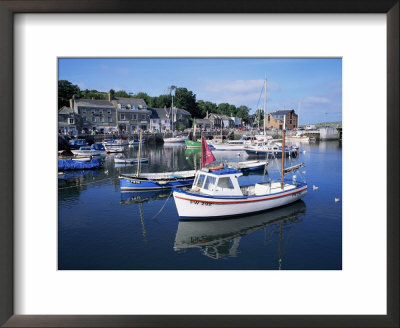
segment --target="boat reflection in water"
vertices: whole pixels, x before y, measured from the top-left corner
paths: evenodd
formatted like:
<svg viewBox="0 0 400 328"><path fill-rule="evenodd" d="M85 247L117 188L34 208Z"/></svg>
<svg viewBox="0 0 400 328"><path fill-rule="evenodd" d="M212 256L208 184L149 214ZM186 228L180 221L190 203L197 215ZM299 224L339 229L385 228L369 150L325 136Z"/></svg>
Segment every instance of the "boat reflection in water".
<svg viewBox="0 0 400 328"><path fill-rule="evenodd" d="M237 255L240 240L243 236L248 235L262 228L270 228L279 233L279 243L278 247L279 255L279 270L281 267L281 246L283 234L283 228L294 224L300 222L299 215L305 214L306 210L305 203L300 200L292 204L259 214L246 216L239 218L199 221L188 221L180 220L175 238L174 251L183 251L189 248L200 248L202 253L207 256L215 259L219 259L228 256L233 257Z"/></svg>

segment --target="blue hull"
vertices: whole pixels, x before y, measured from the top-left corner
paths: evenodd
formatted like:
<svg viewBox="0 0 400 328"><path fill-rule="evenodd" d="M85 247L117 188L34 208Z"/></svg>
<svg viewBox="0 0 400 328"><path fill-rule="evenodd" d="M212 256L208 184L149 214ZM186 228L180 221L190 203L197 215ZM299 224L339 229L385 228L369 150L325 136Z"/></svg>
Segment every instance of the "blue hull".
<svg viewBox="0 0 400 328"><path fill-rule="evenodd" d="M134 178L130 178L120 177L120 189L124 191L130 190L134 191L135 190L153 190L170 189L174 187L178 188L180 187L189 186L193 184L194 179L186 179L178 180L180 179L172 180L167 182L159 183L153 180L143 180Z"/></svg>

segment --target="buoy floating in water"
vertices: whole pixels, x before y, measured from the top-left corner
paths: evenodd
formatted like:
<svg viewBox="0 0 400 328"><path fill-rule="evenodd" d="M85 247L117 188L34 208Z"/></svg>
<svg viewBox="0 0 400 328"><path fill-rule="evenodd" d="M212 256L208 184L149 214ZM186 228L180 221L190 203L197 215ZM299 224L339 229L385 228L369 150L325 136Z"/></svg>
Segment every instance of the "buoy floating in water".
<svg viewBox="0 0 400 328"><path fill-rule="evenodd" d="M335 202L340 202L340 199L339 198L335 198Z"/></svg>
<svg viewBox="0 0 400 328"><path fill-rule="evenodd" d="M318 187L314 185L313 186L313 190L318 190L319 187Z"/></svg>

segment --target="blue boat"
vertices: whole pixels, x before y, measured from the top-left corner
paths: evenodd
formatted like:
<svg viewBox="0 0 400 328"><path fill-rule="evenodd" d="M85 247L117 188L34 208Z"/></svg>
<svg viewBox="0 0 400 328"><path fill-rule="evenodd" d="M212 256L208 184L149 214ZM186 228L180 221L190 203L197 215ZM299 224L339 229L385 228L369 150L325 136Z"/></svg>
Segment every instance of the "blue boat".
<svg viewBox="0 0 400 328"><path fill-rule="evenodd" d="M94 158L89 161L83 161L68 159L59 159L58 162L58 169L59 171L70 170L75 170L92 169L96 169L101 167L102 163L99 159L95 158Z"/></svg>
<svg viewBox="0 0 400 328"><path fill-rule="evenodd" d="M139 175L135 174L124 174L120 176L120 187L121 191L149 190L153 190L170 189L173 187L177 188L192 185L193 183L196 171L194 170L190 170L188 171L165 172L157 173L140 173Z"/></svg>
<svg viewBox="0 0 400 328"><path fill-rule="evenodd" d="M72 139L69 141L69 145L71 149L79 149L80 147L87 146L88 144L85 139Z"/></svg>

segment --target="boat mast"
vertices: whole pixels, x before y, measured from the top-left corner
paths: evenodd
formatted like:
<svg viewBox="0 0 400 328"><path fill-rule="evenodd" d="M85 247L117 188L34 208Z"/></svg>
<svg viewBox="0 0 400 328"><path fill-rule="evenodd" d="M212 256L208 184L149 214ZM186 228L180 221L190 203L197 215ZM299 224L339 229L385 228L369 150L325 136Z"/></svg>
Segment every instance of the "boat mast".
<svg viewBox="0 0 400 328"><path fill-rule="evenodd" d="M266 135L266 108L267 92L267 79L265 76L264 92L264 118L263 122L264 130L264 135Z"/></svg>
<svg viewBox="0 0 400 328"><path fill-rule="evenodd" d="M142 139L142 131L140 131L139 136L139 148L137 158L137 171L136 176L139 177L141 168L141 155Z"/></svg>
<svg viewBox="0 0 400 328"><path fill-rule="evenodd" d="M286 116L284 116L284 120L282 130L282 152L281 177L281 188L283 191L284 187L284 171L285 153L285 124Z"/></svg>

